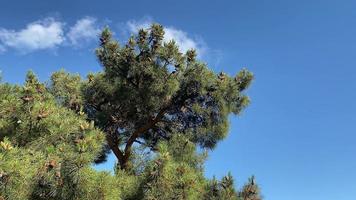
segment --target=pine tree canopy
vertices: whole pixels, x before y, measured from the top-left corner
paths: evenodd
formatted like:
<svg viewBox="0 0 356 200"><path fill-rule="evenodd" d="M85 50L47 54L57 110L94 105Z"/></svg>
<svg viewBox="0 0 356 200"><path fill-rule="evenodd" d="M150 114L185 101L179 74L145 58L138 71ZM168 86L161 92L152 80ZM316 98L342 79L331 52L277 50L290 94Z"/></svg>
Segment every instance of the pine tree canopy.
<svg viewBox="0 0 356 200"><path fill-rule="evenodd" d="M154 24L147 30L140 30L136 37L132 36L126 44L122 46L113 39L109 28L103 31L100 38L100 46L96 51L97 57L103 67L103 72L88 75L87 80L80 82L79 76L72 76L63 72L55 73L52 77L52 88L56 97L62 99L64 104L73 109L77 110L82 106L84 110L106 134L108 147L113 151L119 162L121 168L126 168L130 157L133 144L137 142L154 150L158 141L167 140L177 133L183 134L193 142L201 147L210 149L214 148L218 141L224 138L228 131L228 114L239 114L249 103L248 97L244 95L244 90L250 85L253 75L248 71L244 69L238 73L235 77L231 77L224 73L216 74L203 63L196 59L196 53L193 49L182 54L174 41L163 43L164 31L162 25ZM81 83L81 87L77 86Z"/></svg>
<svg viewBox="0 0 356 200"><path fill-rule="evenodd" d="M156 200L183 199L249 200L260 199L258 187L253 178L239 192L235 187L233 177L229 174L220 180L215 179L209 180L203 174L204 162L209 150L213 149L228 133L229 123L228 119L231 114L238 115L249 105L249 98L244 94L253 79L253 74L244 68L234 76L212 71L205 63L197 59L196 50L181 52L175 41L164 42L164 28L158 24L153 24L149 29L140 29L136 36L131 36L126 44L121 45L113 38L110 30L106 28L101 32L100 45L96 50L97 58L103 68L102 72L88 74L86 78L63 71L54 72L47 83L40 82L33 72L29 72L23 85L0 83L0 200L47 199L51 200L68 199L139 199ZM91 165L106 161L106 156L112 152L118 160L113 173L96 171Z"/></svg>

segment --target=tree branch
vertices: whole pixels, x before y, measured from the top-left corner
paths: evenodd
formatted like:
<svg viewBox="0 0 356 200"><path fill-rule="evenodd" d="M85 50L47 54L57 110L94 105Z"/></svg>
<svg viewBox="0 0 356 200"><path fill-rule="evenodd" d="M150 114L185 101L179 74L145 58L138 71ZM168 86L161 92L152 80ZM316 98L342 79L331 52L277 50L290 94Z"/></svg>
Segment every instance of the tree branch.
<svg viewBox="0 0 356 200"><path fill-rule="evenodd" d="M110 132L106 134L106 138L109 146L115 155L118 159L118 162L119 160L121 166L125 165L124 164L123 162L124 160L124 156L123 152L119 149L119 141L116 135L116 139L114 135L114 133L113 135L111 132Z"/></svg>
<svg viewBox="0 0 356 200"><path fill-rule="evenodd" d="M131 152L131 148L133 144L140 135L152 128L155 124L161 120L169 106L166 106L160 110L155 118L150 120L150 121L143 126L138 129L131 135L126 144L124 152L124 161L126 162L127 160L130 156Z"/></svg>

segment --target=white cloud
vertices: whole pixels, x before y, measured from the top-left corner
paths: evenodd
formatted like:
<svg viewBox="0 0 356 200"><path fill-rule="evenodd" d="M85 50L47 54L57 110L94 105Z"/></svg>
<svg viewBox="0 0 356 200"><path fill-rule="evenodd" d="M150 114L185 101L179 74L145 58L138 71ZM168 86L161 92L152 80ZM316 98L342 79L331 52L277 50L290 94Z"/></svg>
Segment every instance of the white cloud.
<svg viewBox="0 0 356 200"><path fill-rule="evenodd" d="M148 17L144 17L144 18L138 21L135 20L131 20L126 23L128 30L133 33L137 33L140 29L146 29L150 27L153 22L152 18Z"/></svg>
<svg viewBox="0 0 356 200"><path fill-rule="evenodd" d="M204 42L201 39L189 37L187 32L185 32L174 27L165 27L164 29L165 33L164 38L164 42L167 42L171 40L175 40L179 47L180 51L184 53L185 52L190 49L194 49L198 52L198 56L202 56L205 52L206 50L206 46ZM132 20L127 22L127 27L129 31L133 33L137 33L140 29L145 29L149 28L153 21L151 18L147 17L143 19L138 21Z"/></svg>
<svg viewBox="0 0 356 200"><path fill-rule="evenodd" d="M199 44L199 42L189 37L187 33L181 30L176 29L171 27L166 27L165 30L164 41L167 42L173 40L175 40L179 46L181 52L185 52L190 49L196 49L200 55L202 53L203 50L201 44Z"/></svg>
<svg viewBox="0 0 356 200"><path fill-rule="evenodd" d="M14 49L24 53L32 52L37 50L52 49L63 46L81 47L91 41L97 40L101 30L96 18L87 16L76 21L74 25L66 29L65 28L65 23L52 18L47 18L27 24L23 29L17 30L8 29L0 27L0 54L10 49ZM199 57L201 57L207 49L205 43L200 39L196 37L192 37L185 31L172 27L165 27L164 43L174 39L177 43L181 52L185 52L190 49L196 49ZM138 21L132 20L125 23L123 30L132 33L137 33L140 28L148 29L154 21L149 16Z"/></svg>
<svg viewBox="0 0 356 200"><path fill-rule="evenodd" d="M46 18L46 19L34 22L29 24L23 29L17 31L3 28L0 28L0 39L3 51L6 48L13 48L18 50L22 52L27 52L44 49L49 49L54 48L60 45L64 42L65 38L64 36L63 29L64 24L52 18Z"/></svg>
<svg viewBox="0 0 356 200"><path fill-rule="evenodd" d="M100 29L96 23L96 19L91 17L85 17L77 21L75 25L71 27L67 35L68 38L72 46L80 46L84 43L88 43L89 41L97 39L98 36L101 30Z"/></svg>
<svg viewBox="0 0 356 200"><path fill-rule="evenodd" d="M89 41L97 39L100 29L97 24L95 18L89 17L85 17L80 19L71 27L69 29L67 33L65 33L65 23L64 23L53 18L48 18L30 23L24 28L19 30L13 30L4 28L0 28L0 53L4 52L11 48L19 51L23 53L27 53L32 52L37 50L52 49L59 47L66 44L72 46L79 47L83 44L88 43Z"/></svg>

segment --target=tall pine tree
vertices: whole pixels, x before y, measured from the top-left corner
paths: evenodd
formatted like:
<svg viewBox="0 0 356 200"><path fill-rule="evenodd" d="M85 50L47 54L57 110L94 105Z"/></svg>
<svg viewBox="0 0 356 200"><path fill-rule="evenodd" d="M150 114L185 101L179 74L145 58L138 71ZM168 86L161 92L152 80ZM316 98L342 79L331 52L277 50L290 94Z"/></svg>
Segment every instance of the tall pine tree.
<svg viewBox="0 0 356 200"><path fill-rule="evenodd" d="M253 178L239 192L235 188L233 177L229 174L220 180L204 178L204 162L209 150L213 149L220 140L224 139L228 131L228 118L230 114L239 114L249 103L249 99L244 93L254 77L246 68L232 77L224 73L216 73L208 68L206 64L196 59L196 51L180 52L175 41L163 42L164 30L161 25L154 24L148 29L139 31L138 35L130 37L128 42L121 47L113 38L109 29L105 29L100 36L100 45L96 52L99 61L103 67L103 71L89 74L85 80L78 75L68 73L63 70L53 73L48 83L41 83L32 72L28 73L24 85L14 85L0 82L0 200L48 199L53 200L65 199L74 200L96 199L105 200L121 199L134 200L174 199L181 200L209 199L214 200L260 200L259 190ZM118 165L114 167L114 173L96 171L91 165L95 162L103 162L111 151L117 157Z"/></svg>
<svg viewBox="0 0 356 200"><path fill-rule="evenodd" d="M153 24L148 30L141 29L136 37L132 36L126 44L122 46L112 38L112 34L108 28L103 31L100 38L100 46L96 52L99 60L103 67L104 71L96 74L90 74L82 86L81 91L76 87L67 86L74 82L79 82L76 77L56 73L52 78L52 87L55 95L63 100L64 104L78 111L80 103L85 111L106 134L107 146L117 157L121 169L127 169L131 158L132 148L135 143L142 144L154 150L158 142L162 140L169 140L176 133L182 133L192 142L203 148L213 149L219 140L224 139L228 131L228 117L231 113L238 114L249 104L249 99L244 94L245 89L250 85L253 75L248 71L244 69L235 76L231 77L224 73L217 74L208 68L206 64L196 59L196 53L194 49L182 53L174 41L163 43L164 30L161 25Z"/></svg>

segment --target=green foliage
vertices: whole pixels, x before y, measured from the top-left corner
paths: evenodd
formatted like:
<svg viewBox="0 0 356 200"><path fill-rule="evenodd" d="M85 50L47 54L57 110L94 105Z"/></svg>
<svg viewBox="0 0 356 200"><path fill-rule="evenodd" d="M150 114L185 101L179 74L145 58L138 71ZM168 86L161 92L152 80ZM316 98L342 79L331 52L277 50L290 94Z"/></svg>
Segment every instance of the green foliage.
<svg viewBox="0 0 356 200"><path fill-rule="evenodd" d="M260 190L259 187L256 182L254 177L253 175L250 179L249 177L248 183L246 183L243 187L241 193L240 191L240 196L242 200L261 200L262 198L260 194Z"/></svg>
<svg viewBox="0 0 356 200"><path fill-rule="evenodd" d="M213 149L219 141L226 137L229 125L228 117L231 113L238 114L249 104L249 99L244 93L245 89L249 86L253 78L252 73L244 69L233 78L224 73L217 74L208 68L206 64L197 60L195 51L180 52L175 41L163 42L164 29L161 25L153 24L148 30L141 29L136 37L132 36L125 45L121 46L112 37L110 30L106 28L102 33L100 39L100 46L96 51L97 57L103 67L103 72L88 75L87 80L82 81L75 75L70 75L62 71L54 73L50 87L57 99L64 99L63 105L73 109L71 102L82 103L82 107L87 114L107 135L107 149L111 149L115 154L122 169L126 169L132 153L132 145L138 141L153 151L160 140L169 140L176 133L184 134L187 139L203 148Z"/></svg>
<svg viewBox="0 0 356 200"><path fill-rule="evenodd" d="M74 190L79 182L75 177L79 177L83 169L88 168L101 150L104 142L104 134L86 120L85 116L81 116L57 104L54 97L47 90L43 84L39 82L33 72L28 72L24 86L12 86L8 84L0 84L0 102L1 106L0 127L0 136L2 149L0 153L1 158L0 169L5 178L1 181L1 191L7 199L26 199L25 196L30 196L34 199L62 199L63 195L69 195L71 190L73 194L78 190ZM24 190L28 193L17 194L23 190L16 190L17 187L21 188L26 186L31 188ZM60 191L67 191L63 193Z"/></svg>
<svg viewBox="0 0 356 200"><path fill-rule="evenodd" d="M18 200L28 199L35 184L33 178L37 175L37 171L41 168L45 158L43 154L29 150L25 150L12 146L12 145L7 138L1 143L0 152L0 197L5 199Z"/></svg>
<svg viewBox="0 0 356 200"><path fill-rule="evenodd" d="M73 75L65 72L64 70L60 70L60 71L53 73L51 77L51 84L50 86L51 92L61 104L73 110L79 111L83 101L81 93L81 77L77 74Z"/></svg>
<svg viewBox="0 0 356 200"><path fill-rule="evenodd" d="M229 125L228 118L230 114L240 114L249 103L249 99L244 93L254 77L246 68L233 77L223 73L217 74L208 68L206 64L197 60L195 51L180 52L175 41L163 42L164 30L161 25L154 24L148 29L139 31L137 36L132 36L125 45L121 46L113 38L109 29L104 29L100 38L100 46L96 52L98 59L103 66L103 72L91 73L84 80L77 74L70 74L63 70L53 73L48 84L41 83L32 72L28 72L24 85L14 85L0 82L0 200L59 200L63 199L74 200L96 199L101 200L162 200L193 200L197 199L212 200L260 200L259 189L252 177L240 192L235 189L233 178L230 173L220 180L204 178L204 163L209 151L213 149L219 141L226 137ZM104 162L106 155L112 151L118 160L118 166L114 166L114 173L96 171L92 166L94 162Z"/></svg>
<svg viewBox="0 0 356 200"><path fill-rule="evenodd" d="M144 185L144 199L150 200L167 199L175 199L179 200L190 199L202 199L201 195L204 191L203 185L205 180L203 176L201 168L197 168L202 160L200 156L195 153L195 149L193 144L180 135L178 135L173 137L170 141L159 144L159 149L157 155L151 162L146 169L146 181Z"/></svg>
<svg viewBox="0 0 356 200"><path fill-rule="evenodd" d="M234 182L233 178L230 173L228 175L223 177L221 181L217 181L215 177L206 184L206 192L204 196L204 199L209 200L223 200L221 199L228 200L240 200L236 191L235 192Z"/></svg>

